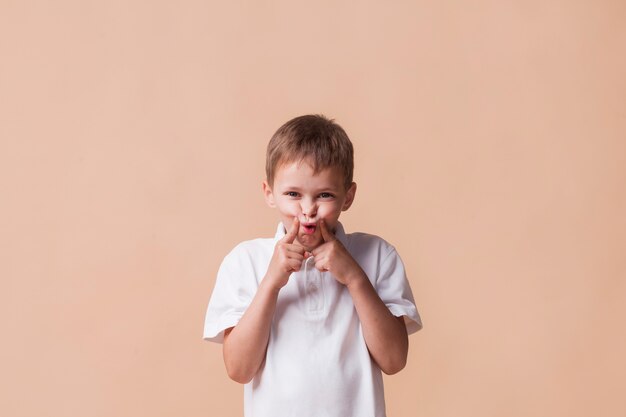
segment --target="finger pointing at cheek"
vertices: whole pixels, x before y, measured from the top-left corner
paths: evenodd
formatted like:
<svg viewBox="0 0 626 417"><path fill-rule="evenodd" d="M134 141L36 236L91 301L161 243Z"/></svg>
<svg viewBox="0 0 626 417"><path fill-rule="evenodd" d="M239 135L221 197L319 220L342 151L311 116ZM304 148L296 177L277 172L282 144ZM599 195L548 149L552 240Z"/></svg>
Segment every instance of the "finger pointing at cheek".
<svg viewBox="0 0 626 417"><path fill-rule="evenodd" d="M288 233L283 237L282 242L285 243L293 243L297 234L299 227L299 221L297 217L294 217L291 227Z"/></svg>
<svg viewBox="0 0 626 417"><path fill-rule="evenodd" d="M320 229L322 237L323 238L325 242L336 240L335 236L328 230L326 222L323 218L320 221Z"/></svg>

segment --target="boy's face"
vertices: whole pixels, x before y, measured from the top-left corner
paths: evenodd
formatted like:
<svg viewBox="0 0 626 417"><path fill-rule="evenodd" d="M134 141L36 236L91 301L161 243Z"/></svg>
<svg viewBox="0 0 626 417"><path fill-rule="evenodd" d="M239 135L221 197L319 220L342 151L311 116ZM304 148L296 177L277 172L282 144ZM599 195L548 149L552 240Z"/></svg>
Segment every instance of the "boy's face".
<svg viewBox="0 0 626 417"><path fill-rule="evenodd" d="M343 174L337 166L325 169L316 174L309 163L304 160L300 163L296 162L281 165L275 174L273 188L264 180L263 185L263 190L267 204L271 207L278 209L281 220L288 231L295 216L300 220L300 227L295 241L309 251L324 243L319 226L319 220L324 219L329 230L334 232L340 213L348 209L352 204L356 190L356 183L353 182L348 190L345 189Z"/></svg>

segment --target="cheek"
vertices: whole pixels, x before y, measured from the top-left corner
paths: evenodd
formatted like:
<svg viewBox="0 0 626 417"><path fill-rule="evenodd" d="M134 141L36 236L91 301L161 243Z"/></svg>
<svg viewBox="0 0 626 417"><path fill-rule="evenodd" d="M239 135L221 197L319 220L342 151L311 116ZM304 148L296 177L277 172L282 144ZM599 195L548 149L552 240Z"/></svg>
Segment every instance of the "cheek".
<svg viewBox="0 0 626 417"><path fill-rule="evenodd" d="M289 201L282 201L277 204L277 208L278 208L280 212L291 217L297 216L299 213L299 206L293 202Z"/></svg>
<svg viewBox="0 0 626 417"><path fill-rule="evenodd" d="M336 219L339 215L341 212L341 206L337 204L338 205L332 204L327 204L329 205L324 205L318 208L318 216L327 219Z"/></svg>

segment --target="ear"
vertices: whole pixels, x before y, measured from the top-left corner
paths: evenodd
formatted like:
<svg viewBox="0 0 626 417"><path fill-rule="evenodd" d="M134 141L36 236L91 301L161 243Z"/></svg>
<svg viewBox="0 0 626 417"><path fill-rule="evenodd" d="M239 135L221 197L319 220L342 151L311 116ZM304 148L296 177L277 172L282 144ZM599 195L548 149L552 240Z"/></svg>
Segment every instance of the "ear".
<svg viewBox="0 0 626 417"><path fill-rule="evenodd" d="M342 211L345 211L349 209L352 204L354 200L357 187L357 183L353 182L349 188L346 193L346 198L342 207Z"/></svg>
<svg viewBox="0 0 626 417"><path fill-rule="evenodd" d="M273 191L265 179L262 184L262 189L266 203L269 207L273 208L277 207L274 201Z"/></svg>

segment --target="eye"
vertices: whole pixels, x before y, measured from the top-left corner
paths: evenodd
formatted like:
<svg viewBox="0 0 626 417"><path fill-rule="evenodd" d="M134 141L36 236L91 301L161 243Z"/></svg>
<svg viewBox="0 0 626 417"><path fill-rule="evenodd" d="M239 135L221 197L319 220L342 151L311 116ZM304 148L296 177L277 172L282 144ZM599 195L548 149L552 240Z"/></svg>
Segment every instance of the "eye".
<svg viewBox="0 0 626 417"><path fill-rule="evenodd" d="M284 194L290 197L297 197L298 195L298 193L297 192L289 191Z"/></svg>
<svg viewBox="0 0 626 417"><path fill-rule="evenodd" d="M331 198L333 197L333 195L329 193L325 192L320 194L320 197L324 199Z"/></svg>

